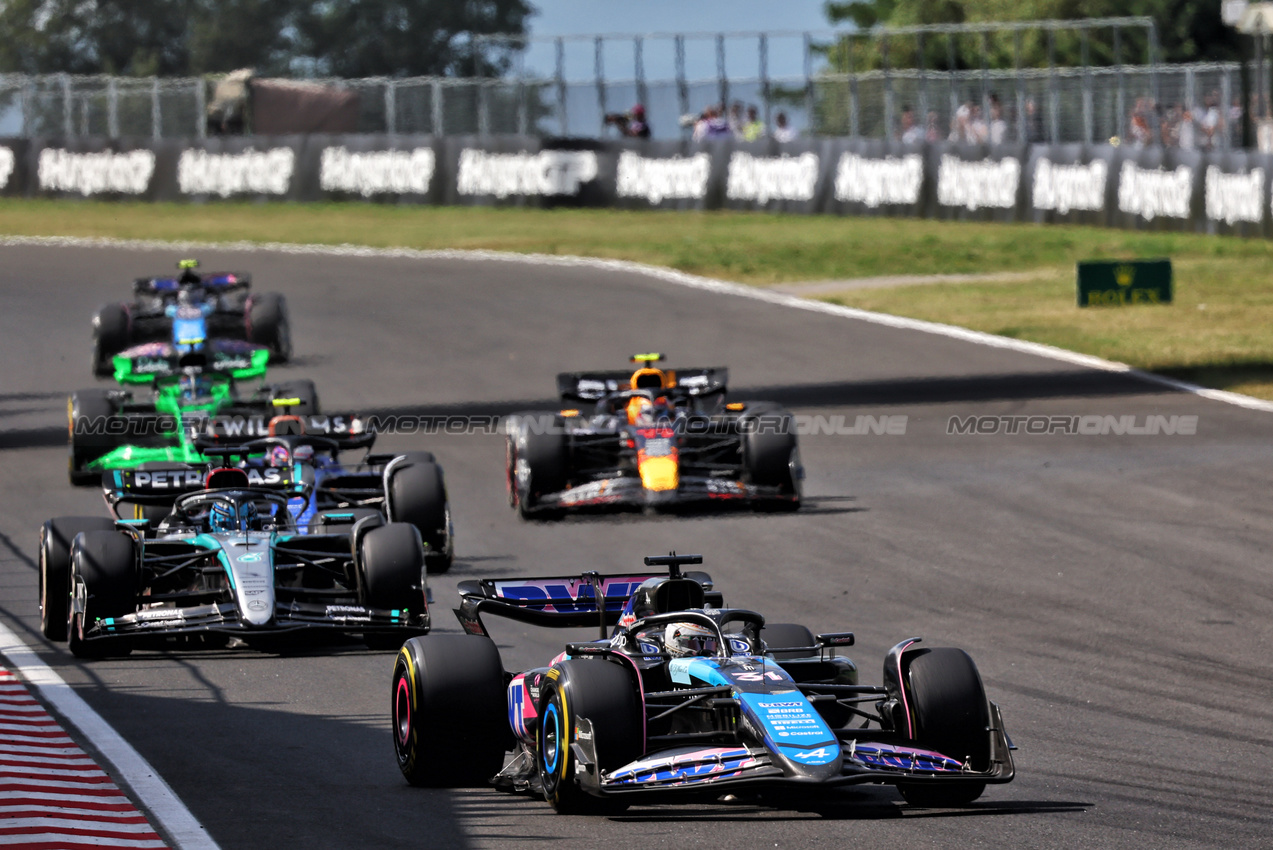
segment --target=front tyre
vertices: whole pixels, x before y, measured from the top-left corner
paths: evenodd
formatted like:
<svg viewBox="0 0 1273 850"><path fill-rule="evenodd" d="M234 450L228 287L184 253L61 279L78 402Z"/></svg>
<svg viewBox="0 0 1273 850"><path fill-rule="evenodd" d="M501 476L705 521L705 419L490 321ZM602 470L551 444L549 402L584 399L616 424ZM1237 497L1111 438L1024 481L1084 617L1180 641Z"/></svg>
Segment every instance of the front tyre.
<svg viewBox="0 0 1273 850"><path fill-rule="evenodd" d="M101 517L60 517L45 522L41 528L39 542L39 608L42 634L51 641L65 641L67 637L70 608L71 567L71 545L79 533L86 531L111 531L116 526L112 520Z"/></svg>
<svg viewBox="0 0 1273 850"><path fill-rule="evenodd" d="M539 772L545 798L560 814L613 814L626 809L627 803L621 799L601 798L587 793L578 785L575 755L571 747L577 741L578 719L585 718L591 723L598 772L610 771L629 763L643 754L644 720L635 685L629 673L617 663L596 659L563 661L556 666L558 676L541 697L537 753Z"/></svg>
<svg viewBox="0 0 1273 850"><path fill-rule="evenodd" d="M128 347L130 340L130 321L125 305L116 303L103 306L93 318L93 349L91 367L94 377L105 378L111 377L114 371L113 357Z"/></svg>
<svg viewBox="0 0 1273 850"><path fill-rule="evenodd" d="M410 785L433 787L481 786L500 770L512 736L506 713L503 669L497 647L489 638L461 635L441 634L409 639L401 648L395 662L392 691L393 738L398 765Z"/></svg>
<svg viewBox="0 0 1273 850"><path fill-rule="evenodd" d="M83 531L74 540L71 547L71 586L73 591L83 585L83 611L73 611L68 626L68 641L71 652L77 657L89 659L104 657L109 654L128 654L127 642L116 638L108 640L86 640L86 631L97 621L133 613L136 609L137 587L136 556L132 538L118 531Z"/></svg>
<svg viewBox="0 0 1273 850"><path fill-rule="evenodd" d="M990 765L989 706L978 670L966 651L954 648L916 649L909 659L907 682L914 722L913 736L916 746L934 751L966 763L975 771L987 771ZM899 784L898 790L909 804L926 807L955 807L969 804L984 792L986 782L952 780L947 782Z"/></svg>
<svg viewBox="0 0 1273 850"><path fill-rule="evenodd" d="M406 463L393 470L388 493L393 520L414 524L427 548L425 561L429 574L445 573L452 566L453 554L450 537L450 512L444 477L440 466L431 460Z"/></svg>

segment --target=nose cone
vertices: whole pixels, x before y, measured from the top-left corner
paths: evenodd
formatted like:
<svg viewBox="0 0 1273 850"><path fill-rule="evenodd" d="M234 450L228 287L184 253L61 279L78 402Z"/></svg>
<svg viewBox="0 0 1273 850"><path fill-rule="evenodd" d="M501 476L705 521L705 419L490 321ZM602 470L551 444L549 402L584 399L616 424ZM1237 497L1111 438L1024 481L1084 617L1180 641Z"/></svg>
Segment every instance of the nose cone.
<svg viewBox="0 0 1273 850"><path fill-rule="evenodd" d="M650 457L645 459L638 465L643 486L647 491L658 492L675 491L679 483L679 470L677 460L673 457Z"/></svg>

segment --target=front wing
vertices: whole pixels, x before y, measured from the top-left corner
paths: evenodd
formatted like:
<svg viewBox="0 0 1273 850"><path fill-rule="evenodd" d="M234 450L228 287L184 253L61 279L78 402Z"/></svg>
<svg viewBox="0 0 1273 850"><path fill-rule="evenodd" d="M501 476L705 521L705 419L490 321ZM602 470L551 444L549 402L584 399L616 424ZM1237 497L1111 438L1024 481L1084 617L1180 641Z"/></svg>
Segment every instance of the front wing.
<svg viewBox="0 0 1273 850"><path fill-rule="evenodd" d="M215 603L178 608L150 608L120 617L100 619L85 629L84 639L91 640L127 637L187 635L218 633L242 637L316 630L364 634L394 632L408 629L413 635L428 632L430 624L428 613L368 608L360 605L332 604L294 601L276 604L274 621L268 627L248 626L241 620L235 603Z"/></svg>
<svg viewBox="0 0 1273 850"><path fill-rule="evenodd" d="M563 509L611 506L625 506L638 507L717 502L745 503L749 502L798 501L796 496L777 487L753 485L739 480L694 476L682 476L675 490L650 490L644 487L640 478L633 476L616 476L587 482L559 492L540 495L536 498L534 509Z"/></svg>
<svg viewBox="0 0 1273 850"><path fill-rule="evenodd" d="M608 773L598 771L591 733L591 723L580 718L580 734L572 747L581 772L578 779L585 791L598 796L626 796L631 795L681 797L699 792L713 796L744 788L758 789L786 786L810 789L809 777L788 777L771 759L765 748L752 745L682 747L654 753ZM987 771L974 771L947 755L903 745L871 740L872 733L865 731L841 739L843 757L841 774L819 783L817 787L835 787L857 784L903 784L978 783L997 784L1011 782L1015 774L1010 743L1003 728L1001 713L997 704L991 703L990 766ZM873 737L888 737L877 730Z"/></svg>

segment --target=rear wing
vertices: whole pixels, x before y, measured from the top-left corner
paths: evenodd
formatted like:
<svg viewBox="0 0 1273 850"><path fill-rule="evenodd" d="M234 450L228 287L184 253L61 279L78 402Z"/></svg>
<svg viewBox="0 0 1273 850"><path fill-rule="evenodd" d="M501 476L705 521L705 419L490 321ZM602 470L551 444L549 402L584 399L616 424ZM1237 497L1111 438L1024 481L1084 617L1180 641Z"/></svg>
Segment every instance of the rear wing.
<svg viewBox="0 0 1273 850"><path fill-rule="evenodd" d="M212 272L199 275L200 283L205 289L224 291L249 288L251 283L251 275L243 272ZM180 276L162 276L135 278L133 287L136 294L154 294L175 293L179 291L182 285Z"/></svg>
<svg viewBox="0 0 1273 850"><path fill-rule="evenodd" d="M469 634L488 635L480 615L486 613L539 626L570 628L599 626L603 629L616 625L633 594L645 581L655 578L686 578L697 582L708 592L712 587L711 577L705 572L681 572L676 565L664 572L649 570L633 573L603 574L592 572L567 576L468 580L459 583L460 607L454 610L461 625ZM722 605L721 593L706 593L709 603Z"/></svg>
<svg viewBox="0 0 1273 850"><path fill-rule="evenodd" d="M610 370L606 371L561 373L557 377L557 392L564 402L595 402L612 393L629 389L633 370ZM726 392L728 380L728 369L723 367L711 367L668 370L663 370L671 385L669 394L682 394L696 397Z"/></svg>
<svg viewBox="0 0 1273 850"><path fill-rule="evenodd" d="M169 506L179 497L189 493L206 489L205 480L211 467L181 464L163 464L160 468L126 470L120 469L107 471L103 475L103 491L108 506L118 515L116 506L120 503L142 506ZM264 489L276 492L300 492L307 486L303 476L293 467L244 468L249 488Z"/></svg>
<svg viewBox="0 0 1273 850"><path fill-rule="evenodd" d="M202 351L181 353L170 343L147 343L126 350L113 357L114 379L121 384L142 384L153 383L159 379L180 375L183 369L193 367L205 372L228 376L236 381L264 377L269 359L269 352L267 348L236 340L215 339L207 342Z"/></svg>
<svg viewBox="0 0 1273 850"><path fill-rule="evenodd" d="M261 402L229 407L229 412L199 420L195 443L201 450L208 447L249 445L261 439L276 437L315 437L315 445L326 442L334 443L338 450L369 448L375 442L375 432L357 414L293 414L286 398L263 403L272 410L267 414L259 412Z"/></svg>

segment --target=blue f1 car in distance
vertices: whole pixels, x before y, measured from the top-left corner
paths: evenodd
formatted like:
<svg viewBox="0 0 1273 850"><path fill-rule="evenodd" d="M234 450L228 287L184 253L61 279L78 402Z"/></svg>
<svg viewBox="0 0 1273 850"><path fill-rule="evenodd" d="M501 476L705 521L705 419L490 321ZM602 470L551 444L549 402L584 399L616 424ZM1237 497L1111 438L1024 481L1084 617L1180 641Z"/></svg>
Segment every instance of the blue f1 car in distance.
<svg viewBox="0 0 1273 850"><path fill-rule="evenodd" d="M1011 782L1015 771L999 707L987 699L976 665L962 649L921 647L917 637L901 641L885 656L883 686L859 685L856 666L836 650L854 644L851 632L814 635L801 624L769 624L755 611L727 607L705 572L681 572L682 566L702 563L701 555L646 557L645 566L667 569L636 574L465 581L459 585L461 602L456 614L468 635L431 635L406 641L395 662L392 706L395 749L400 770L413 785L449 786L490 782L503 791L539 791L561 813L611 813L635 802L669 802L791 786L807 794L816 789L863 783L892 784L913 806L964 805L981 795L987 784ZM546 666L508 676L482 621L483 613L550 627L600 626L603 637L594 643L571 643Z"/></svg>

